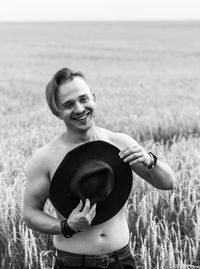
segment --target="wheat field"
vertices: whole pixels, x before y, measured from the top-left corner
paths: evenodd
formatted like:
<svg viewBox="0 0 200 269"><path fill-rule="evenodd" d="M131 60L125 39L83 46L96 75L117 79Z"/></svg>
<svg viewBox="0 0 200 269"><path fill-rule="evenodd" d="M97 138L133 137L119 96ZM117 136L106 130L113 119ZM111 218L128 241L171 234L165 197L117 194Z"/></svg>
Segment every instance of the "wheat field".
<svg viewBox="0 0 200 269"><path fill-rule="evenodd" d="M54 23L0 24L0 168L0 269L29 269L34 268L43 269L52 268L53 245L51 236L37 233L27 228L22 220L22 206L27 164L34 152L64 129L64 125L51 114L46 104L44 92L46 84L54 73L62 67L68 67L83 72L97 96L97 125L116 131L125 132L140 142L146 149L150 149L171 166L175 173L178 183L174 191L158 191L134 174L133 189L127 204L128 219L131 235L131 248L139 269L185 269L200 268L200 138L200 22L124 22L102 23L98 22L88 23L75 22L73 23ZM49 201L44 208L48 213L55 214Z"/></svg>

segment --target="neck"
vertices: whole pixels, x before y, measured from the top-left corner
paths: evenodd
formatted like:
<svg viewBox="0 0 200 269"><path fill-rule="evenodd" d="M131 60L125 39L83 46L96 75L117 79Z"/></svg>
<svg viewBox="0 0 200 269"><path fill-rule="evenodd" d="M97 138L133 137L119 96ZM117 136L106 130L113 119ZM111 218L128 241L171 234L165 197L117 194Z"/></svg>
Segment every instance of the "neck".
<svg viewBox="0 0 200 269"><path fill-rule="evenodd" d="M92 127L85 131L81 132L74 131L70 129L70 131L68 128L65 134L66 140L73 144L78 144L95 140L99 139L98 138L96 128L94 125Z"/></svg>

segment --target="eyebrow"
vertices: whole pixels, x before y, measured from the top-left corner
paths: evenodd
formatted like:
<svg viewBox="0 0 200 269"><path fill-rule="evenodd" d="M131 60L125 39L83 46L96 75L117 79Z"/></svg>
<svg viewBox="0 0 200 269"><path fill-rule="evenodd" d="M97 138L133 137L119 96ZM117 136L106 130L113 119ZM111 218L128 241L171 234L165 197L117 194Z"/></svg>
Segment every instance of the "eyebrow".
<svg viewBox="0 0 200 269"><path fill-rule="evenodd" d="M82 94L84 95L80 95L79 98L85 97L89 97L89 95L87 94Z"/></svg>
<svg viewBox="0 0 200 269"><path fill-rule="evenodd" d="M74 99L69 99L71 100L64 101L61 105L60 103L61 107L62 107L66 105L67 104L73 103L74 101ZM89 95L87 94L83 94L79 96L78 99L80 99L84 97L89 97Z"/></svg>

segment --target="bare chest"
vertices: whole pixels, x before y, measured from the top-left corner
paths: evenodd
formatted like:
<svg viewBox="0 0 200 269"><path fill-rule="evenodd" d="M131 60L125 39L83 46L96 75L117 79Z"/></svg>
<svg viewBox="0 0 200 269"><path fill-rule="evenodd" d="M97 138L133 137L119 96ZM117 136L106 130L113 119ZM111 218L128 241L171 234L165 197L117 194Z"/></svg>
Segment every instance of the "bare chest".
<svg viewBox="0 0 200 269"><path fill-rule="evenodd" d="M80 144L70 145L71 144L66 145L60 144L54 146L49 152L49 175L50 181L51 181L54 175L60 164L69 151L70 151L81 144L80 142ZM118 145L107 136L106 135L102 135L98 137L100 138L98 139L105 141L114 145L117 147L119 147L119 145Z"/></svg>
<svg viewBox="0 0 200 269"><path fill-rule="evenodd" d="M64 158L67 154L72 148L73 147L68 146L65 146L61 147L57 147L52 151L51 152L49 158L50 158L49 163L49 177L50 181L51 181L57 169Z"/></svg>

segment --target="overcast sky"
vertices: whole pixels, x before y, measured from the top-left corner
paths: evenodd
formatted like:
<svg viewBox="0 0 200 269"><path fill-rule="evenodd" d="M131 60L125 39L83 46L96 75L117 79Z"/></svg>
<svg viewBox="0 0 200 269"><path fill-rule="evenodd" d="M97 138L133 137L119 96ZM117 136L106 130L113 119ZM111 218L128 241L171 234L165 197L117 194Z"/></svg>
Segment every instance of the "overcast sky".
<svg viewBox="0 0 200 269"><path fill-rule="evenodd" d="M0 6L0 21L50 21L83 20L200 20L200 0L2 0Z"/></svg>

